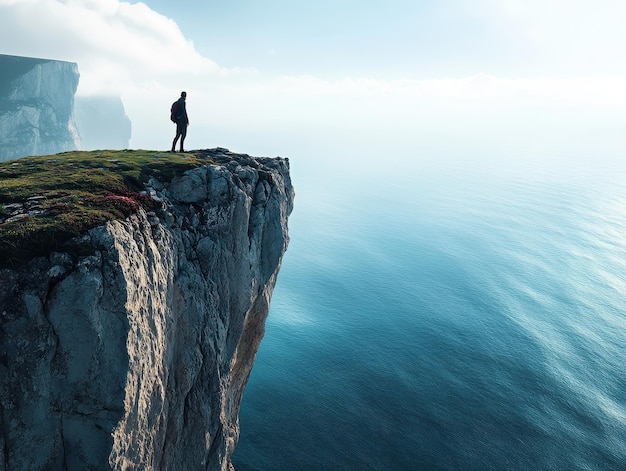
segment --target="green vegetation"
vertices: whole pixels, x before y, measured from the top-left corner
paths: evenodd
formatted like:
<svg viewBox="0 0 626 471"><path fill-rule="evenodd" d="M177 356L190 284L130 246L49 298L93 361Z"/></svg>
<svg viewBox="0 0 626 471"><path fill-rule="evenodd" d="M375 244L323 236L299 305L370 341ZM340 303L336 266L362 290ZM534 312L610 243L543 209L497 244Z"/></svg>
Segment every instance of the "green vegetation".
<svg viewBox="0 0 626 471"><path fill-rule="evenodd" d="M189 169L210 162L205 155L188 153L182 154L139 150L135 151L110 151L70 152L49 156L28 157L0 163L0 267L10 266L39 255L44 255L53 250L68 249L67 241L108 220L124 218L142 207L149 210L155 206L153 200L141 192L150 175L161 181L167 181Z"/></svg>

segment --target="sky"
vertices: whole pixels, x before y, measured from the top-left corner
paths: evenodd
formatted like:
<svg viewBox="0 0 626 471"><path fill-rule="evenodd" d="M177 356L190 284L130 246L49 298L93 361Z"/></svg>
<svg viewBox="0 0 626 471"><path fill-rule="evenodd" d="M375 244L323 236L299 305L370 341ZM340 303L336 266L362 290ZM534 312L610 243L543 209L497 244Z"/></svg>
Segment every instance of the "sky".
<svg viewBox="0 0 626 471"><path fill-rule="evenodd" d="M120 94L133 125L132 148L168 149L174 126L168 121L169 107L183 89L187 91L190 122L187 148L225 147L254 155L285 156L293 158L376 162L383 156L401 163L433 159L498 159L512 162L529 159L621 159L626 148L626 27L626 2L613 0L319 0L315 2L232 0L148 0L142 3L113 0L0 0L0 53L65 60L78 63L81 76L78 95Z"/></svg>

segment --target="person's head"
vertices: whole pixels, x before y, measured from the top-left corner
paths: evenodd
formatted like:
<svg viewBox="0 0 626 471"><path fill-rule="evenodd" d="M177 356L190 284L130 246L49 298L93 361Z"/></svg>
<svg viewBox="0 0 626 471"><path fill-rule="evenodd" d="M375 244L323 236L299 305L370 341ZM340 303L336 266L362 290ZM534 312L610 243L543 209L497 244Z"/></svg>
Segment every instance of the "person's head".
<svg viewBox="0 0 626 471"><path fill-rule="evenodd" d="M187 93L184 91L181 92L181 97L186 99Z"/></svg>

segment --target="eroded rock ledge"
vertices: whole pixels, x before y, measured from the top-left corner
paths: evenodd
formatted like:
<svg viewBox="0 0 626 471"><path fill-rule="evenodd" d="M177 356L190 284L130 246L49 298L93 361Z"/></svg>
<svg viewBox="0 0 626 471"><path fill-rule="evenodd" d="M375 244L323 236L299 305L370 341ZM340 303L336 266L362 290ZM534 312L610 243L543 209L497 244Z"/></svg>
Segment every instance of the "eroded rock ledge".
<svg viewBox="0 0 626 471"><path fill-rule="evenodd" d="M169 182L151 180L146 190L161 206L154 213L141 211L123 221L113 221L89 231L82 239L91 252L83 257L60 252L37 258L20 268L0 271L0 470L118 470L227 470L238 438L238 407L262 336L272 291L288 241L287 218L292 209L293 195L287 159L255 158L218 149L211 154L217 164L196 168Z"/></svg>

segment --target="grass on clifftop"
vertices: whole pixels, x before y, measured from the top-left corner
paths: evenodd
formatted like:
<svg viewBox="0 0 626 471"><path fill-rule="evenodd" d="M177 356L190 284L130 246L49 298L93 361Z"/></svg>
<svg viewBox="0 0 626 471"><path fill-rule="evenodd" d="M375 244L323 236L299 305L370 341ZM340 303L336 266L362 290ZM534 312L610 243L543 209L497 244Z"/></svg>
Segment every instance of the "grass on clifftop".
<svg viewBox="0 0 626 471"><path fill-rule="evenodd" d="M141 192L151 175L160 181L167 181L189 169L207 163L206 157L190 153L182 154L137 150L133 151L113 151L69 152L48 156L27 157L0 163L0 268L21 263L35 256L46 255L51 251L58 250L70 239L109 220L124 218L137 211L140 206L148 210L154 207L154 200Z"/></svg>

